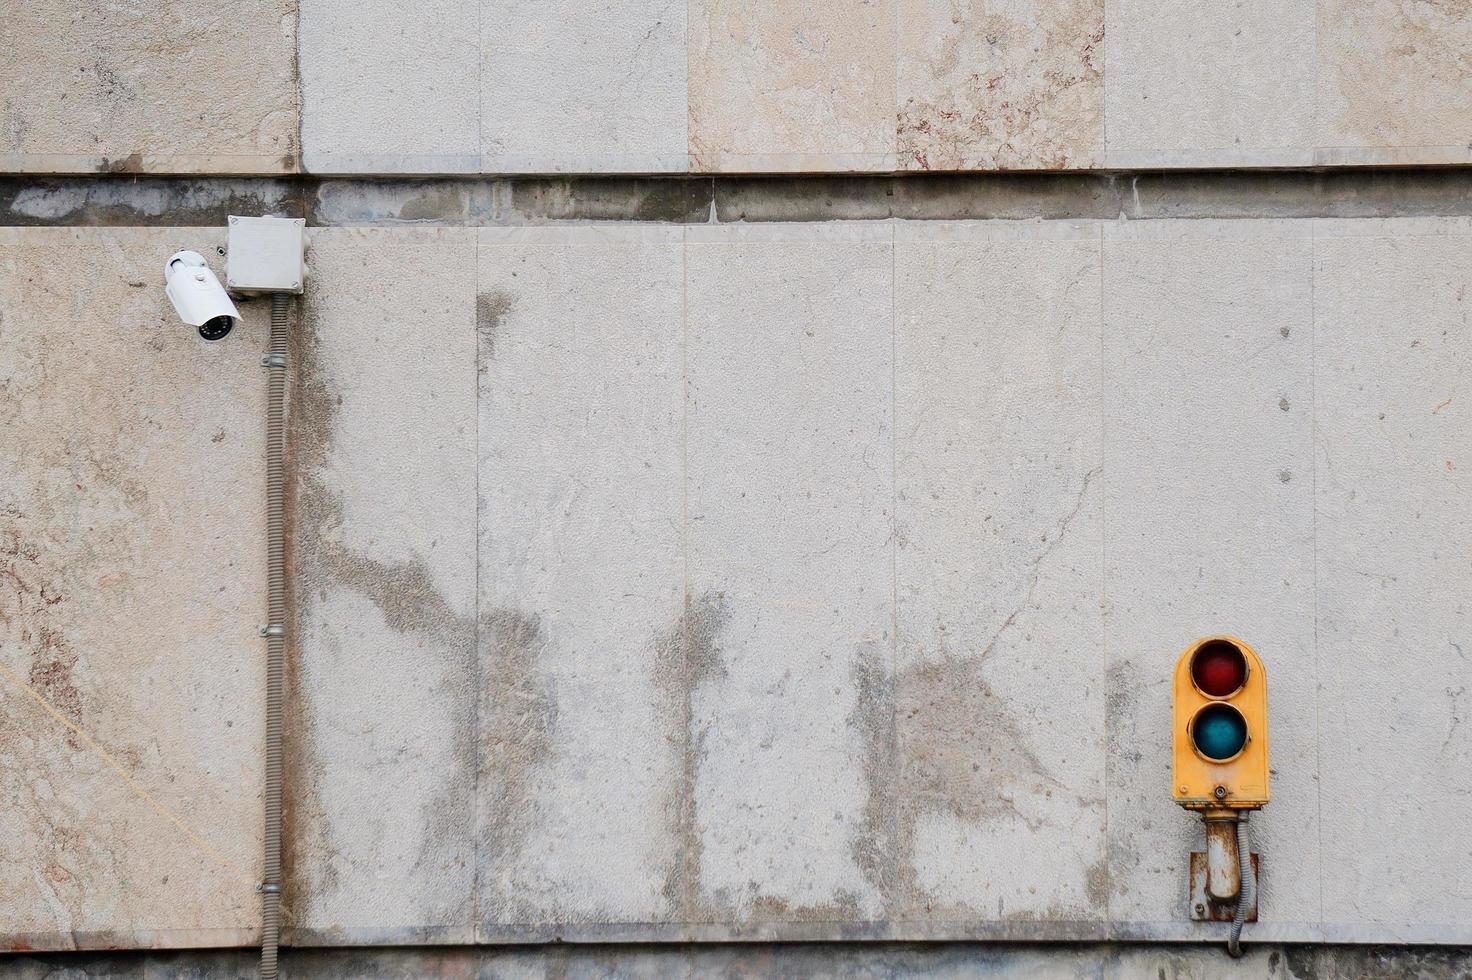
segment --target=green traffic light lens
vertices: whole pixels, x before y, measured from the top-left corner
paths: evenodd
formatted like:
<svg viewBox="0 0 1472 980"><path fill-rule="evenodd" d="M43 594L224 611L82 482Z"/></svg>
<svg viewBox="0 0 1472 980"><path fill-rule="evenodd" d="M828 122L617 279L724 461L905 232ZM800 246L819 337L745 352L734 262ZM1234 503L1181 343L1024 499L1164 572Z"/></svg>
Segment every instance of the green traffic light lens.
<svg viewBox="0 0 1472 980"><path fill-rule="evenodd" d="M1248 733L1245 719L1236 709L1226 704L1217 703L1206 706L1196 715L1191 728L1192 740L1198 752L1207 759L1218 762L1229 760L1239 754L1245 748Z"/></svg>

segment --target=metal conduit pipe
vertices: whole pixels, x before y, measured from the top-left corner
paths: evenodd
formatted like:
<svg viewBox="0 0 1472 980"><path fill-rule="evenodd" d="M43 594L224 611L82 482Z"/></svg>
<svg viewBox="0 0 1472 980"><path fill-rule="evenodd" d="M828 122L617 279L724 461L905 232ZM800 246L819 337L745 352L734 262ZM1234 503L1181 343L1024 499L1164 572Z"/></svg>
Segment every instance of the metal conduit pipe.
<svg viewBox="0 0 1472 980"><path fill-rule="evenodd" d="M1249 911L1256 902L1256 883L1251 862L1248 828L1248 817L1246 812L1239 815L1236 824L1236 835L1241 884L1232 922L1228 945L1228 954L1234 958L1240 958L1243 954L1240 944L1240 937Z"/></svg>
<svg viewBox="0 0 1472 980"><path fill-rule="evenodd" d="M274 292L271 296L270 343L265 363L269 372L266 447L268 598L266 685L266 737L264 787L264 867L262 885L262 932L260 974L261 980L277 980L280 928L282 868L283 720L286 624L284 492L285 407L289 294Z"/></svg>

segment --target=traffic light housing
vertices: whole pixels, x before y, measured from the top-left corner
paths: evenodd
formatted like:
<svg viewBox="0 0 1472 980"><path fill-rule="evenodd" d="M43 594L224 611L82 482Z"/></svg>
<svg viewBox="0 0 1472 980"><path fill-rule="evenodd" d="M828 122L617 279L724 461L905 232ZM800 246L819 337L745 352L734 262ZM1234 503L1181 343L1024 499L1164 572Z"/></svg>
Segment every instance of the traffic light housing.
<svg viewBox="0 0 1472 980"><path fill-rule="evenodd" d="M1187 647L1177 662L1174 680L1173 716L1174 796L1177 803L1191 810L1248 810L1260 808L1269 801L1269 751L1265 670L1256 652L1245 642L1230 636L1210 636Z"/></svg>

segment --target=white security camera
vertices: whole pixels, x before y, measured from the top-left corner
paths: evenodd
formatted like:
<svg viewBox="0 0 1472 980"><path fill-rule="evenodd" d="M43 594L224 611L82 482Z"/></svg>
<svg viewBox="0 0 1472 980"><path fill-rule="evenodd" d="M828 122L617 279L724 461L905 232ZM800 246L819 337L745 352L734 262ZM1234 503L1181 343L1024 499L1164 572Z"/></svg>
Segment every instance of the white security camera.
<svg viewBox="0 0 1472 980"><path fill-rule="evenodd" d="M239 318L238 311L223 287L202 256L197 252L185 250L176 253L169 259L165 269L166 292L182 322L198 327L200 337L214 342L226 336Z"/></svg>

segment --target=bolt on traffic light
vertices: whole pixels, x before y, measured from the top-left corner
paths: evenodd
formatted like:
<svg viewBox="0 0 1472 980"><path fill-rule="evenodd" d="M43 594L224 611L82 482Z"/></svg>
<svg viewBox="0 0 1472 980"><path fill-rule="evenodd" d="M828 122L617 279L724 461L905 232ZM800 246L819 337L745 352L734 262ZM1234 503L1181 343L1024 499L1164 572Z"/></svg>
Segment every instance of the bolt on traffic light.
<svg viewBox="0 0 1472 980"><path fill-rule="evenodd" d="M1231 636L1213 636L1191 644L1178 660L1174 680L1173 742L1174 754L1174 798L1181 806L1194 810L1250 810L1262 807L1269 801L1268 739L1265 672L1260 658L1249 645Z"/></svg>

